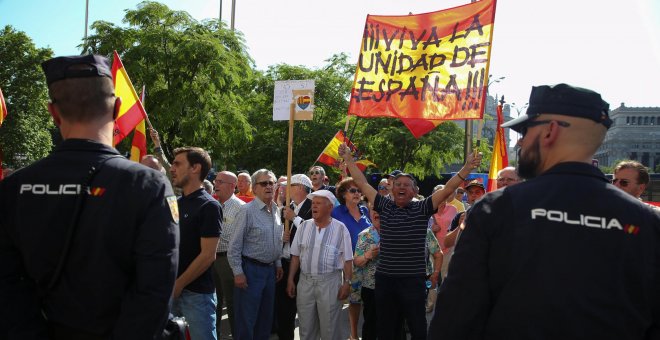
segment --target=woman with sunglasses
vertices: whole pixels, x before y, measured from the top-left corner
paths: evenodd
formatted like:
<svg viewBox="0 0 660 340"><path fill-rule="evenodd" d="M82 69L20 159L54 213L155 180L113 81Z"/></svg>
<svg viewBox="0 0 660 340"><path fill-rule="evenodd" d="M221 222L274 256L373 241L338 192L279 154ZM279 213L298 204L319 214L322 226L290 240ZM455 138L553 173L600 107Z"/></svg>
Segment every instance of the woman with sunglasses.
<svg viewBox="0 0 660 340"><path fill-rule="evenodd" d="M344 223L348 229L351 237L352 247L354 252L357 241L358 233L372 225L367 207L361 204L362 198L362 193L353 179L349 177L340 182L336 187L337 195L340 205L334 208L332 212L332 217ZM358 339L358 323L361 310L361 305L362 301L360 297L362 269L354 266L351 285L351 293L349 299L349 309L350 339Z"/></svg>

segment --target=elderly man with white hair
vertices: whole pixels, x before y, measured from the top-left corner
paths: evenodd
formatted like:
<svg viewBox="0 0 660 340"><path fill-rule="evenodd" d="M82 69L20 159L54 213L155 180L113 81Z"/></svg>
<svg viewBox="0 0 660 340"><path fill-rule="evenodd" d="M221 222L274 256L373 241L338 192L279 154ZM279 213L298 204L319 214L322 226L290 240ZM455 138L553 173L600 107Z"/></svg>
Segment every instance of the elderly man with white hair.
<svg viewBox="0 0 660 340"><path fill-rule="evenodd" d="M287 287L288 294L292 297L296 296L297 290L297 306L300 324L299 334L301 339L321 339L325 340L340 339L339 317L344 300L349 296L353 257L350 234L344 224L331 217L331 212L334 206L335 197L329 190L318 190L308 195L308 199L312 200L312 218L303 222L295 236L290 249L291 261ZM300 278L296 288L294 282L294 275L299 267L301 271Z"/></svg>
<svg viewBox="0 0 660 340"><path fill-rule="evenodd" d="M498 171L496 180L497 182L497 189L499 189L507 186L514 185L520 182L520 179L518 175L515 167L509 166L511 167L506 167Z"/></svg>

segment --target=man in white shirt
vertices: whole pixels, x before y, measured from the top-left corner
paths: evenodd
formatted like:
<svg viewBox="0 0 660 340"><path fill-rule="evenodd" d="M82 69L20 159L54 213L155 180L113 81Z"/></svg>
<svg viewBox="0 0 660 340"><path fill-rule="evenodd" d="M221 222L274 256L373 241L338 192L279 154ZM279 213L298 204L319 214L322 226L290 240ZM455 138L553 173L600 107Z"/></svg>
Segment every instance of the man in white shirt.
<svg viewBox="0 0 660 340"><path fill-rule="evenodd" d="M227 258L227 253L229 242L235 230L238 226L234 223L241 207L245 203L234 195L235 189L237 185L237 177L234 173L227 171L221 171L216 176L214 183L215 193L221 205L223 213L223 225L218 246L216 250L216 259L213 266L214 269L216 290L218 298L217 315L221 315L222 305L222 299L226 304L228 317L230 325L231 334L234 334L234 315L233 294L234 280L232 271ZM217 318L216 328L218 335L218 339L220 339L220 330L221 318Z"/></svg>
<svg viewBox="0 0 660 340"><path fill-rule="evenodd" d="M319 339L328 340L339 339L339 316L343 302L349 295L352 270L352 249L349 231L344 224L331 217L331 212L334 207L335 198L333 194L326 190L319 190L307 195L308 199L312 199L312 219L302 222L290 248L291 259L290 270L288 278L287 289L289 296L294 297L297 289L297 306L300 324L299 332L301 339ZM294 273L301 268L300 279L296 287L294 281Z"/></svg>
<svg viewBox="0 0 660 340"><path fill-rule="evenodd" d="M311 200L307 199L307 195L311 192L313 186L309 177L303 174L296 174L291 177L290 183L283 183L289 187L290 195L292 201L290 206L284 209L282 215L291 222L289 231L284 231L283 241L284 245L281 259L284 278L288 278L289 274L290 260L290 243L294 239L297 229L304 221L312 218L312 207ZM276 283L275 302L276 330L279 340L294 340L295 320L297 311L296 304L296 299L289 296L287 292L287 280L281 280ZM299 276L298 272L294 272L294 284L298 283Z"/></svg>

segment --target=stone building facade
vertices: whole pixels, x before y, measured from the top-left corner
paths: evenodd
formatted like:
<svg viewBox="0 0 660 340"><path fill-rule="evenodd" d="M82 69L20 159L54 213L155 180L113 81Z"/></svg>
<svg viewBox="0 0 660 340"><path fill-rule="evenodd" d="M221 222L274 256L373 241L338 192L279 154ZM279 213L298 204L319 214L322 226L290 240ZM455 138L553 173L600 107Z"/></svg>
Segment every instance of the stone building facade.
<svg viewBox="0 0 660 340"><path fill-rule="evenodd" d="M621 102L621 106L611 111L610 116L614 123L608 131L604 141L594 157L598 160L600 166L613 166L619 161L625 159L635 160L643 164L652 171L660 164L660 107L627 107Z"/></svg>

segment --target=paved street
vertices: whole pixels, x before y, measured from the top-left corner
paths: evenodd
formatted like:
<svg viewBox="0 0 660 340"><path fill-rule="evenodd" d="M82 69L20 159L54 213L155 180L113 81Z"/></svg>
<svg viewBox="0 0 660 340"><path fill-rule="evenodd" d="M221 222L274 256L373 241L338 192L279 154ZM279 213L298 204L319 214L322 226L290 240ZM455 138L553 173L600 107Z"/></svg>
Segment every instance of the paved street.
<svg viewBox="0 0 660 340"><path fill-rule="evenodd" d="M341 339L349 339L349 333L348 310L348 305L344 304L340 318L341 335ZM232 339L232 337L226 335L229 331L229 324L228 317L226 313L226 309L227 308L223 307L222 323L222 327L223 335L222 339ZM296 318L296 328L294 334L296 340L300 339L298 331L298 322ZM358 335L361 337L362 318L360 318L360 322L358 326ZM432 316L432 313L427 313L426 317L427 319L427 325L430 320ZM270 340L276 340L278 339L277 335L271 335Z"/></svg>

